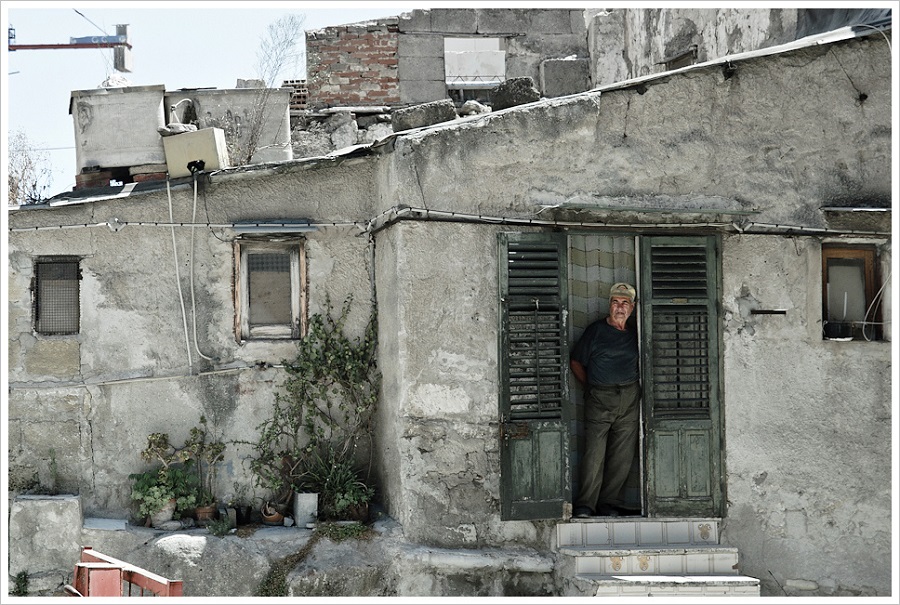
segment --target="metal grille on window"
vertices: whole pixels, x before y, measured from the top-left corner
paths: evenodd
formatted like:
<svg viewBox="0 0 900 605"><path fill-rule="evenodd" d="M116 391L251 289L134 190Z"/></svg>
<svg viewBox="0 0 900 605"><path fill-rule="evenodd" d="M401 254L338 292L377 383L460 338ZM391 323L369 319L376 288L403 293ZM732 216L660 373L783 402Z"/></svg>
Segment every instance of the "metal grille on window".
<svg viewBox="0 0 900 605"><path fill-rule="evenodd" d="M291 324L291 302L290 255L285 253L250 253L248 257L249 278L248 282L250 303L249 316L249 324L258 326Z"/></svg>
<svg viewBox="0 0 900 605"><path fill-rule="evenodd" d="M561 361L565 344L562 340L562 309L559 292L559 254L555 245L510 243L508 255L508 360L510 411L512 417L526 418L555 417L559 415L562 404L564 376L561 369Z"/></svg>
<svg viewBox="0 0 900 605"><path fill-rule="evenodd" d="M79 268L78 261L42 261L35 264L36 289L35 294L35 329L38 333L50 335L73 334L78 333L80 313L79 282Z"/></svg>

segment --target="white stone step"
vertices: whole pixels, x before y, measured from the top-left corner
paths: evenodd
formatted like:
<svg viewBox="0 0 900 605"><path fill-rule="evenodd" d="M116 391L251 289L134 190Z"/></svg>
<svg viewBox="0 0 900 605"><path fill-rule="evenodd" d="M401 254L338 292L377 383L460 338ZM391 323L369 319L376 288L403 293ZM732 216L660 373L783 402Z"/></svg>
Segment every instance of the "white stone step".
<svg viewBox="0 0 900 605"><path fill-rule="evenodd" d="M567 523L557 524L557 543L560 548L567 546L594 546L601 547L659 545L679 546L683 547L699 545L715 545L719 543L719 519L712 518L700 519L622 517L620 518L601 518L573 519Z"/></svg>
<svg viewBox="0 0 900 605"><path fill-rule="evenodd" d="M594 547L563 547L559 549L560 554L574 557L574 574L624 575L649 575L653 574L674 575L738 575L738 548L719 546L693 546L682 548L676 548L666 545L653 546L600 548Z"/></svg>
<svg viewBox="0 0 900 605"><path fill-rule="evenodd" d="M583 574L578 576L579 583L585 592L601 597L657 597L664 596L687 597L720 597L724 596L745 597L760 597L759 580L748 576L730 575L725 576L707 575L656 575L634 576L616 576L593 574Z"/></svg>

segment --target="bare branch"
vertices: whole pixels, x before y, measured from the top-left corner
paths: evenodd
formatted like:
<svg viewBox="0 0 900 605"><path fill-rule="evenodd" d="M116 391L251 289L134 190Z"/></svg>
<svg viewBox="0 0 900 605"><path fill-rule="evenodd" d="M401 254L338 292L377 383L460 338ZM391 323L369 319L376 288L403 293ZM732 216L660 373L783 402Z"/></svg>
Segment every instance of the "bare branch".
<svg viewBox="0 0 900 605"><path fill-rule="evenodd" d="M19 130L11 134L9 141L9 157L8 161L9 177L9 205L22 205L39 203L44 200L43 195L49 185L51 174L51 169L48 155L44 152L38 150L23 131Z"/></svg>

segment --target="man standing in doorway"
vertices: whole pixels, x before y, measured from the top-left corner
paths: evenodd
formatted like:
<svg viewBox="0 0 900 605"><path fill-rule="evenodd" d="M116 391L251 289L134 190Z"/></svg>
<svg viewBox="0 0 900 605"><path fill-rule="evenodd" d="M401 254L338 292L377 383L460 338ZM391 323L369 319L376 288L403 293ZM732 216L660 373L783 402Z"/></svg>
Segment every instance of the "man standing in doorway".
<svg viewBox="0 0 900 605"><path fill-rule="evenodd" d="M627 322L635 308L636 288L626 283L615 283L610 290L610 315L589 325L577 343L570 357L570 363L573 373L585 389L585 408L584 413L586 450L580 464L580 492L575 504L574 517L604 516L618 516L619 494L631 470L638 440L640 389L638 367L639 356L637 333Z"/></svg>

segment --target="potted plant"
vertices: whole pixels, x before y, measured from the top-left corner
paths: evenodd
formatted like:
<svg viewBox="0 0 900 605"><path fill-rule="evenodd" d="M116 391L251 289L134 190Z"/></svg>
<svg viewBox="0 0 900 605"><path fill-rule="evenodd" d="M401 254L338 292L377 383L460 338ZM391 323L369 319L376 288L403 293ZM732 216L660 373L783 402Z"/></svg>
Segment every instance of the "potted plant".
<svg viewBox="0 0 900 605"><path fill-rule="evenodd" d="M227 510L234 510L235 525L245 525L251 522L251 513L252 505L250 504L251 500L248 494L248 487L237 482L233 482L234 492L228 495L225 500Z"/></svg>
<svg viewBox="0 0 900 605"><path fill-rule="evenodd" d="M361 478L361 471L355 467L350 456L342 456L332 448L326 447L321 451L313 451L307 464L303 485L306 491L318 493L318 517L324 520L347 520L366 521L368 517L368 505L374 494L374 489L366 484Z"/></svg>
<svg viewBox="0 0 900 605"><path fill-rule="evenodd" d="M377 399L379 376L376 366L377 325L373 313L362 337L352 338L345 335L343 330L353 297L348 297L339 316L334 317L330 300L326 298L326 313L311 316L307 334L299 340L296 358L284 361L287 377L276 394L271 416L258 425L258 439L254 442L239 442L251 446L251 455L247 458L257 486L270 492L269 507L285 515L292 497L297 502L296 493L319 492L319 508L328 511L346 510L345 502L367 503L374 491L367 483L372 461L371 423Z"/></svg>
<svg viewBox="0 0 900 605"><path fill-rule="evenodd" d="M131 497L139 506L139 515L147 520L147 525L157 526L193 507L196 501L194 475L190 470L190 462L184 453L170 445L167 433L152 433L148 436L147 445L141 453L141 458L147 462L154 461L160 463L155 468L128 476L133 481Z"/></svg>
<svg viewBox="0 0 900 605"><path fill-rule="evenodd" d="M128 476L133 481L131 497L139 506L139 517L146 520L146 526L158 527L163 523L177 517L194 507L196 490L192 473L182 465L168 465Z"/></svg>
<svg viewBox="0 0 900 605"><path fill-rule="evenodd" d="M199 523L204 524L214 518L217 510L217 501L215 495L217 480L218 466L224 458L225 444L220 440L214 437L209 429L206 417L201 414L200 425L192 428L188 439L181 449L183 456L190 460L196 473L197 489L195 514Z"/></svg>

